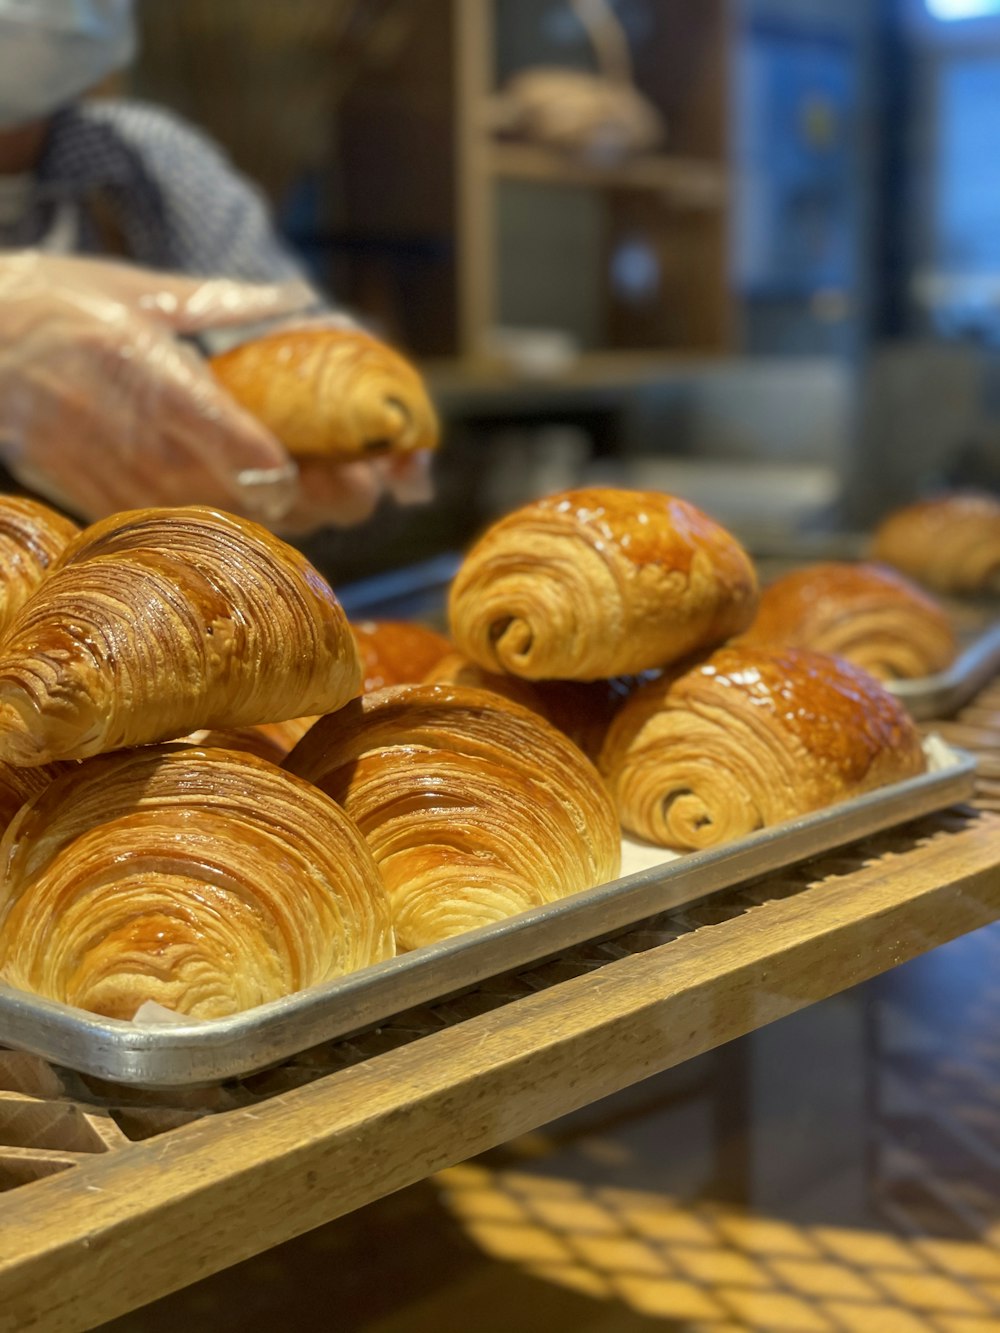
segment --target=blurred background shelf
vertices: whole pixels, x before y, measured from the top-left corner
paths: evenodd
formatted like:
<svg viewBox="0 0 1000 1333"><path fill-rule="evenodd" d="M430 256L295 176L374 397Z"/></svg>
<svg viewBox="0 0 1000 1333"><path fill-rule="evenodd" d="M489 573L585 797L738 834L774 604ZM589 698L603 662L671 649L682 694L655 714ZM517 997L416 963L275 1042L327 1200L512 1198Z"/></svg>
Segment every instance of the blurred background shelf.
<svg viewBox="0 0 1000 1333"><path fill-rule="evenodd" d="M581 186L612 190L640 190L660 193L677 205L692 208L724 207L729 199L728 172L717 162L675 158L663 153L642 155L611 166L604 166L564 156L550 149L529 144L497 142L489 147L487 161L492 173L500 178L541 181L552 186Z"/></svg>

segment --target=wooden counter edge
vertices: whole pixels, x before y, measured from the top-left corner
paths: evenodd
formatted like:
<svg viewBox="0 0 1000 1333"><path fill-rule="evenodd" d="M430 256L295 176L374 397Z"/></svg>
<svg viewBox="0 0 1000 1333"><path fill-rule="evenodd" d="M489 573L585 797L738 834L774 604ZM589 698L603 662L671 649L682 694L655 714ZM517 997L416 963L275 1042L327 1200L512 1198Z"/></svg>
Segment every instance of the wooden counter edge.
<svg viewBox="0 0 1000 1333"><path fill-rule="evenodd" d="M124 1313L606 1095L887 970L1000 916L1000 819L978 814L966 825L727 921L614 963L335 1074L254 1108L210 1118L92 1161L0 1199L0 1330L78 1330Z"/></svg>

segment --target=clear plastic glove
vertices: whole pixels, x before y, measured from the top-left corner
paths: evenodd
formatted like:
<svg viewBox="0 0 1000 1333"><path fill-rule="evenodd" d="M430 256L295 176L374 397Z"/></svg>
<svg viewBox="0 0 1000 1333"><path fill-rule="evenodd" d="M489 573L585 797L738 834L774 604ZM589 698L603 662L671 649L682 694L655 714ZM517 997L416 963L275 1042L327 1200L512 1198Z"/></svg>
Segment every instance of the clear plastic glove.
<svg viewBox="0 0 1000 1333"><path fill-rule="evenodd" d="M315 295L304 283L270 286L169 276L120 264L25 251L0 256L0 459L26 485L89 520L120 509L159 504L210 503L274 524L300 504L300 485L296 466L273 437L217 387L201 356L178 336L291 315L312 305ZM322 514L311 504L316 526L325 521L355 522L366 515L347 495L338 502L336 514Z"/></svg>

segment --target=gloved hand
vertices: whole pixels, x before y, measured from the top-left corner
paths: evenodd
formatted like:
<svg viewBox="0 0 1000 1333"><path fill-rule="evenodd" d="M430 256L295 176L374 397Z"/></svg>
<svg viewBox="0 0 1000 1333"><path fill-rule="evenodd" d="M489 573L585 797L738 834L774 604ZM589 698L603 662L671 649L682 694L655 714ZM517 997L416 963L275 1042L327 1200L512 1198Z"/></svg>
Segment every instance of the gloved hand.
<svg viewBox="0 0 1000 1333"><path fill-rule="evenodd" d="M297 468L276 440L217 386L200 355L177 337L304 312L316 299L305 283L270 286L172 276L110 262L21 252L0 256L0 458L24 484L88 520L122 509L159 504L208 503L240 512L280 528L286 514L294 528L356 522L366 517L382 493L382 477L364 464L362 474L329 479L326 493L303 500Z"/></svg>

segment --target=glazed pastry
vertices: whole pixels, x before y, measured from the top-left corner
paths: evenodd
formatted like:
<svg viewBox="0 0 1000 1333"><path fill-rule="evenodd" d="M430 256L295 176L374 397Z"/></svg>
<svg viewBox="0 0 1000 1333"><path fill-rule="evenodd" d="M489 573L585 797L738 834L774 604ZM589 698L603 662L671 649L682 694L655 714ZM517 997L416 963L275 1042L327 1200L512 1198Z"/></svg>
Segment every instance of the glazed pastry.
<svg viewBox="0 0 1000 1333"><path fill-rule="evenodd" d="M601 767L612 790L624 829L653 843L681 851L710 848L800 815L922 773L926 765L919 737L903 707L868 674L847 662L800 649L772 650L736 645L719 650L707 662L666 676L638 690L621 709L611 726L601 757Z"/></svg>
<svg viewBox="0 0 1000 1333"><path fill-rule="evenodd" d="M956 494L917 503L889 515L878 528L873 543L873 558L893 566L931 588L948 593L983 593L1000 591L1000 500L985 494Z"/></svg>
<svg viewBox="0 0 1000 1333"><path fill-rule="evenodd" d="M757 618L742 641L765 647L802 647L847 658L880 680L911 679L933 675L945 669L957 655L957 643L948 616L941 607L902 575L878 566L825 563L794 572L780 579L763 592Z"/></svg>
<svg viewBox="0 0 1000 1333"><path fill-rule="evenodd" d="M233 398L261 421L294 457L348 461L380 454L408 453L437 447L440 428L421 376L404 357L373 336L355 328L307 327L265 335L211 359L214 375Z"/></svg>
<svg viewBox="0 0 1000 1333"><path fill-rule="evenodd" d="M290 755L285 766L332 796L355 819L370 844L388 890L398 948L412 950L614 879L619 869L620 841L617 820L605 787L595 769L563 735L530 712L484 691L441 685L402 685L371 693L316 723Z"/></svg>
<svg viewBox="0 0 1000 1333"><path fill-rule="evenodd" d="M4 831L24 804L39 794L56 778L69 769L70 765L60 764L28 768L16 768L0 762L0 835Z"/></svg>
<svg viewBox="0 0 1000 1333"><path fill-rule="evenodd" d="M208 749L228 749L255 755L276 765L280 764L317 718L309 717L289 720L285 722L227 729L200 729L181 739L181 743L189 744Z"/></svg>
<svg viewBox="0 0 1000 1333"><path fill-rule="evenodd" d="M390 685L421 682L439 661L454 650L445 637L420 624L394 621L365 621L353 623L351 627L358 645L363 671L363 691L368 692Z"/></svg>
<svg viewBox="0 0 1000 1333"><path fill-rule="evenodd" d="M196 1019L223 1017L391 957L393 950L387 898L368 848L355 826L326 796L274 766L244 754L162 746L103 756L68 771L15 817L0 844L4 874L0 894L0 975L11 985L109 1017L129 1020L147 999Z"/></svg>
<svg viewBox="0 0 1000 1333"><path fill-rule="evenodd" d="M756 576L748 557L736 540L692 505L661 493L594 489L562 493L527 505L495 523L471 549L453 582L448 606L455 647L485 669L532 679L595 680L635 674L676 662L696 651L708 651L749 626L757 606Z"/></svg>
<svg viewBox="0 0 1000 1333"><path fill-rule="evenodd" d="M12 496L0 496L0 635L4 632L16 613L46 576L53 563L80 531L77 525L47 506L31 499Z"/></svg>
<svg viewBox="0 0 1000 1333"><path fill-rule="evenodd" d="M86 529L67 550L42 586L20 611L0 645L0 761L29 766L183 736L199 728L232 728L323 714L344 704L360 688L360 663L348 622L334 594L303 556L256 524L205 508L139 510L113 516Z"/></svg>
<svg viewBox="0 0 1000 1333"><path fill-rule="evenodd" d="M439 661L423 678L429 683L448 683L488 690L533 711L561 730L591 759L596 762L612 718L625 699L640 682L633 677L593 682L558 681L528 681L512 676L486 671L458 653L451 653Z"/></svg>

